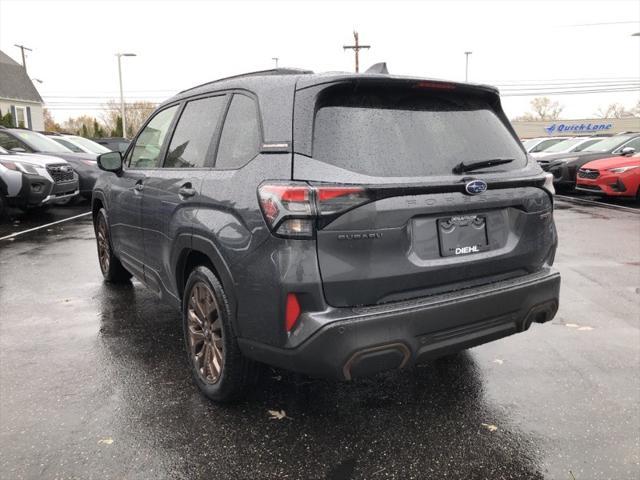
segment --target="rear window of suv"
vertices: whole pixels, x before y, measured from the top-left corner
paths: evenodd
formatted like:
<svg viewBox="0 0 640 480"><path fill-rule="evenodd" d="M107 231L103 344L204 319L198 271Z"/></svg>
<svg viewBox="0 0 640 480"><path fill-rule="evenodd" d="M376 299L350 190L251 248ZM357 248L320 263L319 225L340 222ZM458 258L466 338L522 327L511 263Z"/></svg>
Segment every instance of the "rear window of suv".
<svg viewBox="0 0 640 480"><path fill-rule="evenodd" d="M494 171L514 170L526 165L526 157L518 142L511 134L486 100L480 97L464 96L455 92L400 88L392 89L359 88L351 85L331 88L318 100L313 133L313 158L354 172L381 177L447 175L452 173L453 167L463 161L467 163L498 158L513 158L514 162L490 169Z"/></svg>

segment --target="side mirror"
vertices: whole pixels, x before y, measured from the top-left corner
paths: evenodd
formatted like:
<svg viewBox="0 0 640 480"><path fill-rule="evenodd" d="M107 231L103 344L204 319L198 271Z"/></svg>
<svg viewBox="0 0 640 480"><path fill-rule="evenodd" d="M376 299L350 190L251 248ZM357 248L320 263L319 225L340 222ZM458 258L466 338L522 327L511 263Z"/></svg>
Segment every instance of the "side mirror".
<svg viewBox="0 0 640 480"><path fill-rule="evenodd" d="M625 147L621 149L620 154L623 156L630 156L634 154L635 152L635 148L631 147Z"/></svg>
<svg viewBox="0 0 640 480"><path fill-rule="evenodd" d="M13 147L15 148L11 148L11 151L18 153L26 153L26 150L20 147Z"/></svg>
<svg viewBox="0 0 640 480"><path fill-rule="evenodd" d="M103 153L97 157L97 164L99 168L105 171L117 173L121 172L123 168L123 160L121 152L111 152Z"/></svg>

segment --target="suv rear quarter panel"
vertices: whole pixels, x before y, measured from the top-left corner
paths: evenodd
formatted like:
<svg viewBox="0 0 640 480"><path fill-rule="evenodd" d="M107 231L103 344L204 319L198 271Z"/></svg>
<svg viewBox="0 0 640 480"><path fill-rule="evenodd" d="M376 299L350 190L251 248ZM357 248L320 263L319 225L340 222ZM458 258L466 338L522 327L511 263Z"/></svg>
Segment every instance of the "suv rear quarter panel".
<svg viewBox="0 0 640 480"><path fill-rule="evenodd" d="M322 298L322 293L315 244L314 240L290 240L274 237L268 229L259 206L257 189L260 184L269 180L291 180L291 154L287 153L259 154L245 166L237 170L210 170L204 174L200 204L194 219L192 249L208 254L229 298L230 304L235 313L235 328L238 336L274 345L283 345L287 339L284 329L284 300L288 291L298 291L304 307L319 309L315 299ZM174 258L179 259L182 255L178 253Z"/></svg>

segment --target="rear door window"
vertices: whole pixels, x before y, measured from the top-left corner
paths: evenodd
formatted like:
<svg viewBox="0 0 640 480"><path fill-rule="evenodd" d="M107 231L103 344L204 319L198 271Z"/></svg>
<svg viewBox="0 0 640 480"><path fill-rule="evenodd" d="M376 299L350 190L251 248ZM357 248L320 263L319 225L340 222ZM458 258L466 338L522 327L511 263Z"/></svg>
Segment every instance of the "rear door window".
<svg viewBox="0 0 640 480"><path fill-rule="evenodd" d="M513 158L514 162L495 168L491 171L512 170L526 165L526 157L520 145L488 103L480 97L471 97L451 92L418 91L414 88L381 89L349 86L331 89L318 101L313 136L313 158L348 170L372 176L387 177L444 175L452 173L453 167L463 161L467 163L498 158Z"/></svg>
<svg viewBox="0 0 640 480"><path fill-rule="evenodd" d="M226 96L222 95L190 101L187 103L183 112L180 117L170 144L164 167L169 168L202 168L213 159L214 139L220 117L226 105Z"/></svg>
<svg viewBox="0 0 640 480"><path fill-rule="evenodd" d="M129 166L132 168L154 168L158 166L163 145L166 136L177 110L178 106L176 105L159 112L153 118L144 128L137 138L130 157Z"/></svg>
<svg viewBox="0 0 640 480"><path fill-rule="evenodd" d="M244 165L256 156L259 151L261 138L261 133L256 102L251 98L245 95L235 94L231 102L225 121L220 140L215 167L221 169L237 169Z"/></svg>

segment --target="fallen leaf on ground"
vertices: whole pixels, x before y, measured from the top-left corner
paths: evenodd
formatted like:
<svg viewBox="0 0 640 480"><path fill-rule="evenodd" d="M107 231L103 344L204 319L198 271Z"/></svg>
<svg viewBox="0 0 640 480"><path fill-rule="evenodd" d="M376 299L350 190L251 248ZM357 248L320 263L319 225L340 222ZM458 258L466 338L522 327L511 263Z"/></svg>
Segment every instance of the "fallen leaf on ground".
<svg viewBox="0 0 640 480"><path fill-rule="evenodd" d="M98 442L98 444L103 444L110 445L115 441L110 437L102 439L101 438Z"/></svg>
<svg viewBox="0 0 640 480"><path fill-rule="evenodd" d="M280 420L284 418L288 418L285 411L283 410L278 410L280 411L274 410L268 410L271 419L275 419Z"/></svg>
<svg viewBox="0 0 640 480"><path fill-rule="evenodd" d="M579 331L588 331L593 330L593 327L587 326L583 326L578 328Z"/></svg>
<svg viewBox="0 0 640 480"><path fill-rule="evenodd" d="M491 432L498 430L498 427L492 424L481 423L481 425Z"/></svg>
<svg viewBox="0 0 640 480"><path fill-rule="evenodd" d="M505 362L501 359L495 359L494 358L493 363L496 363L501 365Z"/></svg>
<svg viewBox="0 0 640 480"><path fill-rule="evenodd" d="M580 326L577 324L571 323L567 323L566 326L570 328L577 328Z"/></svg>

